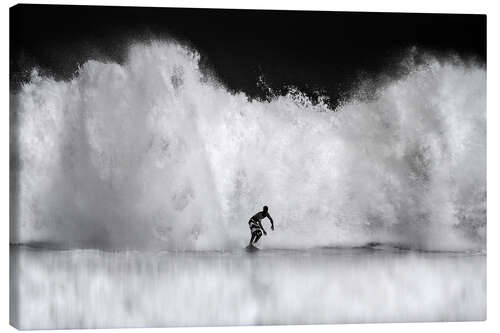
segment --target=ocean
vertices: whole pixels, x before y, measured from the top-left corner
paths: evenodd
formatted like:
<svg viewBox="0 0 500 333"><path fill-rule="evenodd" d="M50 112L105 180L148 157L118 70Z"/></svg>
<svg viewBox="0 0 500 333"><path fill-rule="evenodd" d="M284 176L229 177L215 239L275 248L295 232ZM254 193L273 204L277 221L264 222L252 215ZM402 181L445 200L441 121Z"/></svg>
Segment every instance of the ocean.
<svg viewBox="0 0 500 333"><path fill-rule="evenodd" d="M11 250L11 294L12 323L20 329L43 329L245 325L370 323L385 322L469 321L486 320L486 255L479 253L461 253L419 252L394 249L358 248L349 249L329 248L302 250L263 250L251 253L244 250L192 252L165 251L156 253L132 251L70 250L50 250L13 246Z"/></svg>

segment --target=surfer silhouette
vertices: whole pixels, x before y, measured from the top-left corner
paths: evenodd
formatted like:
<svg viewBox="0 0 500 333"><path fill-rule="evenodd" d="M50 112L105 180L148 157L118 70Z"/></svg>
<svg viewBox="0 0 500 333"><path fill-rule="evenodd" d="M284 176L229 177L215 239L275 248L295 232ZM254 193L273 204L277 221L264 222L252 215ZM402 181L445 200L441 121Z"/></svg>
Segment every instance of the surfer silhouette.
<svg viewBox="0 0 500 333"><path fill-rule="evenodd" d="M271 225L271 230L274 230L274 225L273 220L268 211L268 207L264 206L262 211L259 212L252 216L248 222L251 233L250 244L249 242L249 247L253 247L253 244L257 243L260 238L261 238L262 234L267 235L267 234L262 225L261 220L266 217L269 218Z"/></svg>

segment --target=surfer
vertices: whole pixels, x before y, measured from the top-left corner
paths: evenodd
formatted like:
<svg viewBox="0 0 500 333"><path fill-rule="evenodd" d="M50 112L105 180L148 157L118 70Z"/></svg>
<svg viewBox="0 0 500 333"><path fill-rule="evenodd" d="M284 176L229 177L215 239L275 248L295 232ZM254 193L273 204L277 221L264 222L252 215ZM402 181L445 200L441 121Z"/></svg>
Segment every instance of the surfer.
<svg viewBox="0 0 500 333"><path fill-rule="evenodd" d="M271 230L274 230L274 225L273 220L268 211L268 207L264 206L262 211L259 212L252 216L249 221L249 225L251 233L250 244L249 242L249 247L253 247L253 244L257 243L260 238L262 234L267 235L267 234L262 225L261 220L266 217L269 218L271 225Z"/></svg>

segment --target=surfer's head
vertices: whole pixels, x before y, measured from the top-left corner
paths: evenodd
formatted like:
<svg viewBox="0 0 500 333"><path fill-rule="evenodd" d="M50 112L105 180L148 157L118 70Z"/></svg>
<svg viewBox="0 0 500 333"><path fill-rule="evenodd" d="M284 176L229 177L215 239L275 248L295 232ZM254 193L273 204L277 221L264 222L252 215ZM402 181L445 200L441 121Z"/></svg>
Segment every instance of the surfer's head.
<svg viewBox="0 0 500 333"><path fill-rule="evenodd" d="M268 206L263 206L263 211L266 212L268 211Z"/></svg>

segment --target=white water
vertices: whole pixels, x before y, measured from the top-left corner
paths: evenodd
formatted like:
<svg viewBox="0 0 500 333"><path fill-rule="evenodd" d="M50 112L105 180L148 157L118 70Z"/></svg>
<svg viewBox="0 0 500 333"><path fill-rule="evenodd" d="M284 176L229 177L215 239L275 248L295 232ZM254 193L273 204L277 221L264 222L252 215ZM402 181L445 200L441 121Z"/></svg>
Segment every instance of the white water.
<svg viewBox="0 0 500 333"><path fill-rule="evenodd" d="M64 246L145 249L224 249L244 246L249 238L247 220L266 203L276 223L276 231L263 240L262 246L272 248L298 248L322 246L354 246L370 242L382 242L423 249L442 250L484 249L486 241L486 74L485 68L429 59L426 65L413 66L409 75L378 88L374 99L352 99L334 112L321 104L313 105L300 94L276 96L269 102L251 101L242 93L234 94L202 72L197 53L175 43L154 42L131 46L127 62L122 65L92 61L85 63L71 81L58 81L34 73L30 82L13 96L12 111L18 115L19 151L20 156L17 229L11 242L51 242Z"/></svg>
<svg viewBox="0 0 500 333"><path fill-rule="evenodd" d="M142 327L229 325L361 323L372 322L457 321L486 320L486 256L480 255L395 251L345 250L265 251L249 254L241 250L229 252L186 252L154 254L145 252L107 252L91 250L50 251L11 248L11 322L16 328L29 329Z"/></svg>

